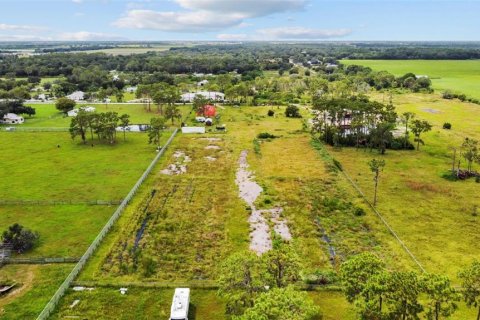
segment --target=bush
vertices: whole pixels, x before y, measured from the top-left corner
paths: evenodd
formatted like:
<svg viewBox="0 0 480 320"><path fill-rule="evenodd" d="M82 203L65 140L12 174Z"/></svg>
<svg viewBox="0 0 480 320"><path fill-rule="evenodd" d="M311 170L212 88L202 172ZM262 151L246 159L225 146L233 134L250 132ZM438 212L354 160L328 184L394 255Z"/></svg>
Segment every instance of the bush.
<svg viewBox="0 0 480 320"><path fill-rule="evenodd" d="M354 215L357 216L364 216L366 213L364 209L360 207L355 207L354 211Z"/></svg>
<svg viewBox="0 0 480 320"><path fill-rule="evenodd" d="M272 110L268 110L268 114L267 112L268 116L272 117L273 115L274 117L275 112Z"/></svg>
<svg viewBox="0 0 480 320"><path fill-rule="evenodd" d="M305 280L306 283L309 284L326 285L334 283L338 281L338 277L334 271L324 270L315 270L313 274L308 275Z"/></svg>
<svg viewBox="0 0 480 320"><path fill-rule="evenodd" d="M332 160L336 168L337 168L341 171L343 171L343 167L342 165L337 159L333 158Z"/></svg>
<svg viewBox="0 0 480 320"><path fill-rule="evenodd" d="M443 129L445 129L450 130L452 126L451 123L450 123L447 122L443 124Z"/></svg>
<svg viewBox="0 0 480 320"><path fill-rule="evenodd" d="M2 240L4 244L8 244L12 245L13 250L19 253L22 253L31 249L37 244L39 237L38 233L35 233L30 230L25 228L19 224L15 223L8 228L8 230L4 231L2 236Z"/></svg>
<svg viewBox="0 0 480 320"><path fill-rule="evenodd" d="M274 139L279 137L272 134L265 132L261 133L260 132L257 136L258 139Z"/></svg>
<svg viewBox="0 0 480 320"><path fill-rule="evenodd" d="M299 109L297 106L293 105L289 105L286 109L285 113L286 117L295 118L299 118L303 117L300 115Z"/></svg>

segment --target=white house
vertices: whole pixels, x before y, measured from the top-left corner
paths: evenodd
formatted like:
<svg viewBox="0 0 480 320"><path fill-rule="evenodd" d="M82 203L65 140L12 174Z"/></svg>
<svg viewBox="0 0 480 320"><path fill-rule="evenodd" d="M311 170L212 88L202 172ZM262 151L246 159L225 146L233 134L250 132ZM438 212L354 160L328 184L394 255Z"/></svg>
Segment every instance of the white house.
<svg viewBox="0 0 480 320"><path fill-rule="evenodd" d="M6 114L5 114L1 123L8 124L19 124L24 123L24 118L16 114L12 113L8 113Z"/></svg>
<svg viewBox="0 0 480 320"><path fill-rule="evenodd" d="M184 102L193 102L196 96L202 96L207 99L210 99L214 101L224 101L225 97L224 93L219 92L201 91L200 92L192 93L186 93L181 95L181 101Z"/></svg>
<svg viewBox="0 0 480 320"><path fill-rule="evenodd" d="M75 101L79 101L84 100L84 92L80 91L76 91L71 94L66 96L67 98Z"/></svg>
<svg viewBox="0 0 480 320"><path fill-rule="evenodd" d="M78 115L79 110L82 110L86 112L94 112L96 111L95 107L91 106L84 106L86 107L82 107L68 111L67 114L70 117L74 117Z"/></svg>

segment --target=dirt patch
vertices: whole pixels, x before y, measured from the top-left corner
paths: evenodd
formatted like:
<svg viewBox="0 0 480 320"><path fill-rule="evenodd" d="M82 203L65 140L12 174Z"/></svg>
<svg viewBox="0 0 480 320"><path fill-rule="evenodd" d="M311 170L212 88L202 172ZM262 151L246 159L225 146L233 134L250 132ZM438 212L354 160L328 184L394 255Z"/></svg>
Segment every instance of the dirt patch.
<svg viewBox="0 0 480 320"><path fill-rule="evenodd" d="M272 248L272 240L270 236L270 230L269 223L273 224L274 232L287 241L292 239L286 220L279 217L283 210L279 207L271 209L257 210L254 203L263 190L262 187L255 182L253 172L248 170L249 166L247 160L248 152L245 150L241 152L239 160L239 167L236 174L236 183L239 189L239 196L251 207L251 214L248 220L251 228L250 236L251 240L250 245L250 249L254 251L258 254L262 254L268 251Z"/></svg>
<svg viewBox="0 0 480 320"><path fill-rule="evenodd" d="M206 160L211 161L216 161L217 159L217 158L209 156L204 157Z"/></svg>
<svg viewBox="0 0 480 320"><path fill-rule="evenodd" d="M204 138L199 138L199 140L205 140L210 142L221 141L223 140L221 138L209 137L202 137Z"/></svg>
<svg viewBox="0 0 480 320"><path fill-rule="evenodd" d="M3 307L11 302L16 298L26 293L33 286L33 282L35 278L35 271L39 266L28 266L26 272L22 272L22 276L17 279L13 279L17 282L17 286L14 289L4 296L0 297L0 317L4 312Z"/></svg>
<svg viewBox="0 0 480 320"><path fill-rule="evenodd" d="M436 114L443 113L439 110L429 108L425 108L423 109L422 110L422 111L433 114Z"/></svg>
<svg viewBox="0 0 480 320"><path fill-rule="evenodd" d="M209 145L204 148L207 150L219 150L221 149L220 146L214 145Z"/></svg>
<svg viewBox="0 0 480 320"><path fill-rule="evenodd" d="M175 163L173 163L169 165L164 169L160 171L161 174L170 175L176 175L185 174L187 171L187 163L191 162L191 158L182 151L176 151L174 152L173 157L175 159Z"/></svg>

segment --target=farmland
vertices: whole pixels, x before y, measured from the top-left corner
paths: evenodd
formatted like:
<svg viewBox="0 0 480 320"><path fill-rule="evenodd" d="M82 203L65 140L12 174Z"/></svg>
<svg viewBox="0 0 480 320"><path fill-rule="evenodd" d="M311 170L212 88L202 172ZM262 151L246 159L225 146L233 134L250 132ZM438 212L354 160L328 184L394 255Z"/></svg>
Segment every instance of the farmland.
<svg viewBox="0 0 480 320"><path fill-rule="evenodd" d="M39 233L40 237L39 243L33 250L21 255L14 255L14 258L51 258L68 257L77 258L81 256L114 211L119 200L123 199L133 184L143 172L154 156L154 148L148 145L146 135L141 133L128 133L124 142L123 137L119 137L119 143L114 146L95 141L85 145L71 139L68 132L10 132L0 131L0 143L2 150L0 161L9 174L5 174L1 180L1 199L8 202L0 204L0 225L3 229L14 223L18 223ZM18 284L17 292L0 301L0 315L4 318L31 318L38 314L72 268L72 264L55 264L51 265L9 265L0 269L0 278L15 280ZM25 126L37 130L44 128L51 130L57 128L68 127L70 121L57 112L53 104L35 105L38 114L26 121ZM142 106L127 105L132 110L139 109L131 117L137 121L149 118ZM90 203L102 200L105 204L95 205ZM119 110L122 106L111 106L112 110ZM18 307L26 303L29 307ZM167 133L163 139L167 140Z"/></svg>
<svg viewBox="0 0 480 320"><path fill-rule="evenodd" d="M138 54L137 47L118 47L112 55L84 53L55 53L55 63L49 62L49 52L22 59L6 57L0 69L0 114L5 123L24 117L24 124L0 124L0 162L4 169L0 185L0 233L17 222L32 232L13 227L1 237L0 288L14 289L0 297L0 318L11 319L43 319L155 319L168 317L175 287L191 288L190 319L256 319L255 309L274 302L273 312L297 310L299 320L310 312L328 320L365 318L370 319L431 318L432 306L450 307L446 319L473 319L478 309L467 307L461 297L469 292L462 272L480 256L478 228L480 205L478 169L480 158L474 141L480 140L478 105L457 99L442 99L443 87L475 97L479 61L404 60L400 61L336 60L354 54L356 49L347 45L315 45L213 44ZM53 98L65 112L79 106L94 106L95 110L78 111L76 118L57 111ZM149 123L147 132L117 132L117 127ZM452 48L449 54L480 55L480 48ZM51 104L27 99L42 91L52 97ZM62 98L76 91L83 91L85 100L76 103ZM204 127L205 134L183 134L180 125L190 127ZM430 57L443 53L442 48L422 48L418 53ZM396 46L384 51L395 57L411 52ZM371 64L372 68L347 68L343 63ZM428 75L434 85L424 78L401 75L409 72ZM149 103L116 103L136 97ZM183 93L202 92L188 103ZM11 257L3 258L3 249L15 246ZM374 47L369 54L381 54L381 47ZM59 80L38 88L47 79ZM358 58L369 53L361 48ZM412 306L407 312L404 306L408 301Z"/></svg>
<svg viewBox="0 0 480 320"><path fill-rule="evenodd" d="M387 71L397 76L401 76L409 72L412 72L418 75L426 75L432 80L433 88L441 92L447 90L463 93L470 97L480 99L480 92L478 83L480 82L480 60L342 60L342 63L349 65L354 64L366 66L378 71Z"/></svg>

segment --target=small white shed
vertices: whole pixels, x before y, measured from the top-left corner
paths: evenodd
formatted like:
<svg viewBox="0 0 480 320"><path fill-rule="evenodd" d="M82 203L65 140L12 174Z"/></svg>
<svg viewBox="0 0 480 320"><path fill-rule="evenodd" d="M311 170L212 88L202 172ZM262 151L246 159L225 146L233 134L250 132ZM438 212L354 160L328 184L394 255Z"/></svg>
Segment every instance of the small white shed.
<svg viewBox="0 0 480 320"><path fill-rule="evenodd" d="M24 123L24 119L23 117L13 113L9 113L5 114L2 121L1 122L5 124L20 124Z"/></svg>

